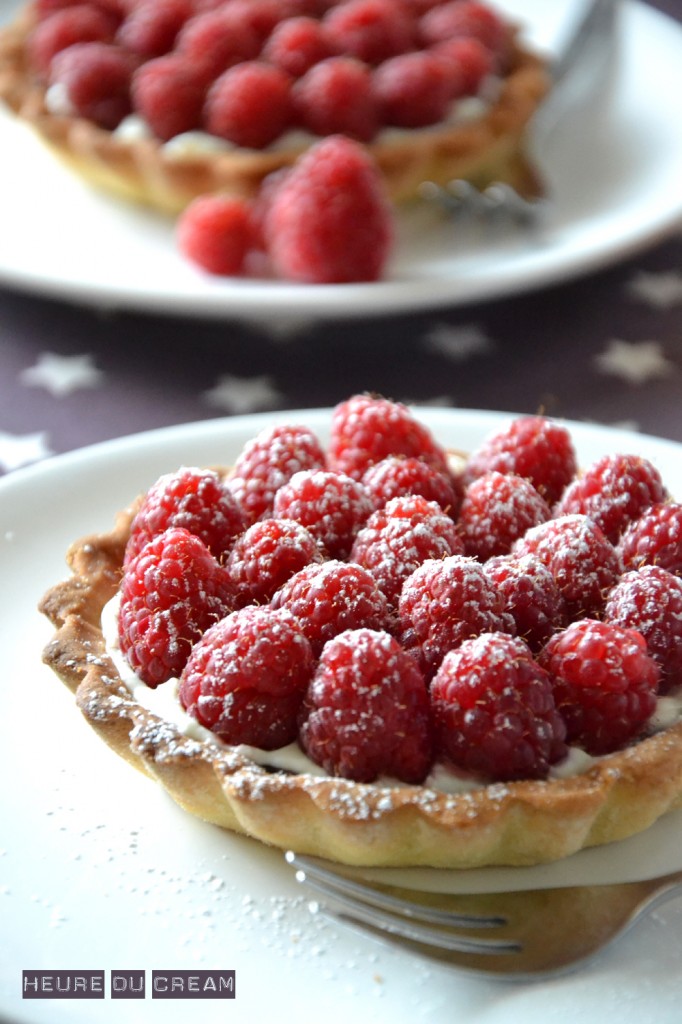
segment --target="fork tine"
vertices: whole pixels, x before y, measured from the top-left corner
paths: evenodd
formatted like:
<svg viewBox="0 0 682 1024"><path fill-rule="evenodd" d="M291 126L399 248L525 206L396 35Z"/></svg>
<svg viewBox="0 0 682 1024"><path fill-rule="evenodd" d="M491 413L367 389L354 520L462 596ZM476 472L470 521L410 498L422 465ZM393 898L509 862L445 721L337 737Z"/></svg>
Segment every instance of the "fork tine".
<svg viewBox="0 0 682 1024"><path fill-rule="evenodd" d="M477 938L452 931L453 927L468 928L482 928L503 927L506 923L505 917L463 915L451 913L438 908L406 901L384 890L367 886L329 871L307 858L288 852L285 859L296 869L296 880L332 902L321 909L337 919L352 925L359 925L375 934L389 934L419 945L427 949L437 949L469 954L486 955L519 953L523 947L517 940Z"/></svg>

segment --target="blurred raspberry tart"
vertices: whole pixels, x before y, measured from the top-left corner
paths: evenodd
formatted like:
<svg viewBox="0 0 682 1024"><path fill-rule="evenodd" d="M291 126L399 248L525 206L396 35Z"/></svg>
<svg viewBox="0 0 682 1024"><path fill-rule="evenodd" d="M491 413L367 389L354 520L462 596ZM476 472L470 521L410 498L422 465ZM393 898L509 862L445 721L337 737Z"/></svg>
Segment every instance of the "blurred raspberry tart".
<svg viewBox="0 0 682 1024"><path fill-rule="evenodd" d="M576 494L575 480L599 478L601 518L623 505L622 478L591 469L579 475L569 430L541 417L527 417L499 431L467 459L448 453L405 405L359 394L335 408L326 446L306 426L281 424L248 443L231 470L182 468L161 478L118 517L112 531L78 540L67 554L72 576L46 593L40 607L57 629L43 657L71 690L86 720L119 755L163 785L180 805L205 820L273 845L356 865L462 867L545 863L641 832L682 802L682 581L677 573L643 562L633 569L595 522L579 512L563 513L561 493ZM651 489L619 529L657 535L662 483ZM665 535L668 564L676 563L675 539ZM654 467L639 460L636 474L654 478ZM500 476L515 486L520 501L512 502ZM480 556L465 553L474 535Z"/></svg>
<svg viewBox="0 0 682 1024"><path fill-rule="evenodd" d="M389 196L397 202L414 198L421 182L465 178L481 188L494 181L507 182L524 195L537 194L540 185L525 150L526 126L550 87L544 61L522 45L517 30L489 6L472 0L228 0L82 0L33 0L0 35L0 97L62 159L91 183L142 203L177 214L196 196L218 192L252 198L268 174L289 166L319 137L343 133L365 145L383 175Z"/></svg>

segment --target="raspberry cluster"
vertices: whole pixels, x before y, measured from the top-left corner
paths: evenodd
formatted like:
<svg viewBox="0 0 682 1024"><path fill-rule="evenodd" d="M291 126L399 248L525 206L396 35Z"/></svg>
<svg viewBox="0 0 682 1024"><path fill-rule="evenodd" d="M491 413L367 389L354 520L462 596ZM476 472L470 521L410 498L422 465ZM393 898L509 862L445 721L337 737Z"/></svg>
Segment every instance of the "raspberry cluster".
<svg viewBox="0 0 682 1024"><path fill-rule="evenodd" d="M313 143L287 174L262 182L255 198L217 194L200 196L183 212L177 226L177 246L184 257L207 273L223 276L269 273L288 280L315 284L375 281L381 277L392 248L394 227L382 180L364 144L372 142L382 128L420 129L446 121L452 103L478 92L490 73L504 74L510 59L513 31L500 14L474 0L332 0L47 0L35 4L37 22L27 41L28 61L41 82L59 97L58 107L111 132L131 114L141 119L153 138L163 143L190 133L205 133L231 148L261 151L274 147L300 150L302 132Z"/></svg>
<svg viewBox="0 0 682 1024"><path fill-rule="evenodd" d="M326 448L305 426L289 425L266 430L247 445L227 477L187 467L161 478L141 501L132 526L121 587L120 644L132 667L152 688L179 676L181 704L227 744L251 744L267 750L295 742L328 773L367 783L386 775L414 785L425 782L436 762L483 781L545 778L573 744L598 757L622 748L646 736L658 697L682 687L682 508L666 498L658 472L647 460L624 453L601 460L578 476L573 442L567 429L540 416L521 418L485 441L460 470L407 406L377 396L356 395L336 407Z"/></svg>
<svg viewBox="0 0 682 1024"><path fill-rule="evenodd" d="M290 129L304 129L320 136L341 133L368 143L383 126L423 127L443 120L453 99L476 92L485 76L493 70L503 71L509 56L513 29L500 15L478 0L435 0L424 13L418 0L62 0L35 4L37 22L27 43L31 65L44 82L64 84L74 112L112 130L130 112L138 113L162 142L188 131L205 131L239 147L264 149ZM107 106L104 101L114 94L117 101Z"/></svg>

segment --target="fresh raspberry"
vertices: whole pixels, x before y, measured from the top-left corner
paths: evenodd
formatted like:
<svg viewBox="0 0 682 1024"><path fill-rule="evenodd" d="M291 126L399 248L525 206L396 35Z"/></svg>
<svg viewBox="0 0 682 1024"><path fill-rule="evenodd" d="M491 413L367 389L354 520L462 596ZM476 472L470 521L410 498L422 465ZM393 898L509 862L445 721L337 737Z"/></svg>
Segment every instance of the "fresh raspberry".
<svg viewBox="0 0 682 1024"><path fill-rule="evenodd" d="M310 470L297 473L277 491L274 501L273 518L294 519L307 528L331 558L347 558L355 536L372 511L372 504L361 483L343 474L321 470Z"/></svg>
<svg viewBox="0 0 682 1024"><path fill-rule="evenodd" d="M491 52L501 57L506 51L509 40L509 29L501 17L488 6L471 0L450 0L450 2L439 5L425 14L420 20L419 25L421 38L428 46L455 38L473 38L479 41Z"/></svg>
<svg viewBox="0 0 682 1024"><path fill-rule="evenodd" d="M297 473L306 470L326 469L326 456L318 439L307 427L296 425L281 425L271 428L267 428L246 444L236 461L232 474L228 479L227 484L251 523L272 513L275 493Z"/></svg>
<svg viewBox="0 0 682 1024"><path fill-rule="evenodd" d="M236 19L248 28L250 32L254 33L261 47L280 23L293 17L302 16L314 13L313 4L308 0L230 0L226 3L222 0L218 0L217 6L232 19Z"/></svg>
<svg viewBox="0 0 682 1024"><path fill-rule="evenodd" d="M304 718L299 733L300 743L309 756L331 775L368 783L382 776L389 776L411 784L423 783L431 767L431 730L428 694L423 677L414 661L388 633L368 629L347 630L326 644L304 702Z"/></svg>
<svg viewBox="0 0 682 1024"><path fill-rule="evenodd" d="M251 217L254 229L254 245L256 249L266 253L267 247L267 232L266 225L270 210L276 194L290 171L286 165L270 173L262 180L256 194L251 201Z"/></svg>
<svg viewBox="0 0 682 1024"><path fill-rule="evenodd" d="M339 51L356 57L366 63L376 65L396 55L412 49L416 41L416 24L408 9L396 0L346 0L330 10L323 19L330 38Z"/></svg>
<svg viewBox="0 0 682 1024"><path fill-rule="evenodd" d="M331 42L327 37L325 26L319 21L310 17L302 16L288 19L279 23L266 42L262 52L262 58L295 78L299 78L313 66L335 54L335 50Z"/></svg>
<svg viewBox="0 0 682 1024"><path fill-rule="evenodd" d="M244 514L227 486L214 471L185 466L176 472L162 475L146 494L132 522L123 564L128 565L152 539L171 528L183 528L201 539L216 559L223 559L231 549L236 538L247 527Z"/></svg>
<svg viewBox="0 0 682 1024"><path fill-rule="evenodd" d="M135 64L131 57L111 44L94 42L74 44L56 55L51 64L49 79L51 85L58 84L65 89L69 104L76 114L89 120L108 130L114 130L131 111L130 87Z"/></svg>
<svg viewBox="0 0 682 1024"><path fill-rule="evenodd" d="M267 604L277 590L294 575L310 563L320 563L324 560L320 548L310 532L300 524L292 520L271 518L254 523L234 544L226 565L243 603Z"/></svg>
<svg viewBox="0 0 682 1024"><path fill-rule="evenodd" d="M648 653L644 638L637 631L590 619L583 619L570 625L551 639L539 657L540 664L548 671L553 680L556 705L567 726L567 742L578 745L593 755L606 754L618 749L637 737L656 705L659 668Z"/></svg>
<svg viewBox="0 0 682 1024"><path fill-rule="evenodd" d="M249 202L241 198L218 194L200 196L194 199L179 216L176 230L177 244L182 254L193 263L212 274L226 276L238 275L244 272L247 256L254 245L256 236Z"/></svg>
<svg viewBox="0 0 682 1024"><path fill-rule="evenodd" d="M76 6L83 6L83 0L33 0L32 9L39 20L43 20L55 12ZM87 6L101 9L118 20L122 19L126 12L125 0L88 0Z"/></svg>
<svg viewBox="0 0 682 1024"><path fill-rule="evenodd" d="M272 751L296 740L299 710L314 668L314 662L310 646L294 617L284 610L249 607L232 613L211 627L193 649L182 674L179 693L180 701L187 712L229 745L246 744Z"/></svg>
<svg viewBox="0 0 682 1024"><path fill-rule="evenodd" d="M152 688L181 673L189 656L192 646L211 625L232 610L234 603L234 589L227 573L211 554L201 539L181 528L172 528L151 540L127 566L120 587L119 639L122 652L137 675Z"/></svg>
<svg viewBox="0 0 682 1024"><path fill-rule="evenodd" d="M527 480L513 474L504 474L494 471L476 478L466 490L460 511L458 523L463 540L466 554L476 557L483 561L492 557L509 553L514 543L529 529L550 519L551 510L534 486Z"/></svg>
<svg viewBox="0 0 682 1024"><path fill-rule="evenodd" d="M678 574L682 574L682 505L672 502L654 505L635 522L630 525L621 538L618 547L625 569L637 569L645 564L653 564Z"/></svg>
<svg viewBox="0 0 682 1024"><path fill-rule="evenodd" d="M503 633L492 632L466 640L456 649L446 654L430 689L436 753L455 767L494 781L546 778L551 765L566 757L566 728L556 707L550 676L535 661L528 646L521 640Z"/></svg>
<svg viewBox="0 0 682 1024"><path fill-rule="evenodd" d="M478 562L468 557L454 555L443 559L425 561L404 583L399 602L400 638L404 647L415 655L427 678L432 678L447 652L456 648L466 639L488 632L514 632L513 617L504 610L503 599Z"/></svg>
<svg viewBox="0 0 682 1024"><path fill-rule="evenodd" d="M47 78L51 63L56 54L77 43L90 42L112 42L117 28L117 21L115 17L103 10L87 4L78 4L53 13L37 24L30 34L27 45L29 59L32 66L43 78Z"/></svg>
<svg viewBox="0 0 682 1024"><path fill-rule="evenodd" d="M133 107L158 138L165 141L185 132L196 130L200 127L206 91L206 84L203 74L177 52L148 61L138 68L133 77L132 86Z"/></svg>
<svg viewBox="0 0 682 1024"><path fill-rule="evenodd" d="M310 564L296 574L275 593L271 603L274 608L287 608L298 620L313 649L314 655L319 656L325 643L345 630L363 628L386 630L392 622L386 600L369 572L356 564L331 560L318 564Z"/></svg>
<svg viewBox="0 0 682 1024"><path fill-rule="evenodd" d="M493 73L495 61L492 54L479 40L472 38L456 38L447 40L432 47L432 53L442 62L450 84L450 95L451 99L474 95L478 93L484 80Z"/></svg>
<svg viewBox="0 0 682 1024"><path fill-rule="evenodd" d="M443 511L453 519L457 518L462 499L462 490L460 481L452 475L439 471L418 457L405 457L392 455L369 467L362 478L363 485L371 497L376 508L380 508L392 498L411 495L418 495L429 501L438 503Z"/></svg>
<svg viewBox="0 0 682 1024"><path fill-rule="evenodd" d="M465 552L454 522L435 502L430 502L419 496L408 496L393 498L383 507L374 512L355 538L351 553L351 560L361 565L371 573L392 607L397 607L403 583L426 559L437 559Z"/></svg>
<svg viewBox="0 0 682 1024"><path fill-rule="evenodd" d="M570 434L564 427L541 416L528 416L515 419L508 427L494 433L471 455L467 465L465 477L468 482L488 472L495 471L514 474L528 479L550 505L557 501L576 473L577 461Z"/></svg>
<svg viewBox="0 0 682 1024"><path fill-rule="evenodd" d="M192 0L164 0L161 4L154 0L143 0L132 8L119 28L116 37L116 42L129 51L145 59L161 56L173 49L177 35L193 12Z"/></svg>
<svg viewBox="0 0 682 1024"><path fill-rule="evenodd" d="M370 466L392 455L400 455L422 459L441 473L449 473L445 451L436 443L428 429L418 422L405 405L381 397L361 394L352 397L336 406L332 416L329 458L331 467L360 480Z"/></svg>
<svg viewBox="0 0 682 1024"><path fill-rule="evenodd" d="M640 516L652 505L665 500L666 492L659 471L646 459L636 455L616 454L602 457L567 487L555 511L556 516L576 513L587 515L598 525L610 541L615 544L626 527Z"/></svg>
<svg viewBox="0 0 682 1024"><path fill-rule="evenodd" d="M576 514L553 519L529 530L514 546L514 555L533 555L545 564L554 577L566 601L570 617L596 615L603 610L607 594L617 581L621 572L620 559L615 549L595 523L586 516Z"/></svg>
<svg viewBox="0 0 682 1024"><path fill-rule="evenodd" d="M317 283L335 283L373 281L381 277L393 244L393 216L381 178L372 160L359 143L339 135L333 135L313 145L295 164L273 198L266 225L269 254L275 271L282 277L298 282Z"/></svg>
<svg viewBox="0 0 682 1024"><path fill-rule="evenodd" d="M401 54L383 62L374 72L374 90L379 99L383 121L387 125L409 128L417 128L437 123L445 119L453 93L452 77L449 73L444 61L428 51Z"/></svg>
<svg viewBox="0 0 682 1024"><path fill-rule="evenodd" d="M205 80L216 78L229 68L239 63L254 59L260 50L261 40L252 26L235 11L231 11L226 7L199 13L189 19L181 30L176 41L176 50L187 58L193 66L202 68Z"/></svg>
<svg viewBox="0 0 682 1024"><path fill-rule="evenodd" d="M205 126L208 132L239 146L256 149L264 148L278 138L291 124L293 117L293 107L291 95L291 79L282 71L261 61L254 60L241 63L230 68L217 78L209 90L204 111Z"/></svg>
<svg viewBox="0 0 682 1024"><path fill-rule="evenodd" d="M531 555L518 557L508 555L491 558L485 563L484 570L502 596L505 610L512 615L516 628L515 633L526 642L533 652L539 651L554 632L564 628L568 623L568 614L565 601L552 574L544 564Z"/></svg>
<svg viewBox="0 0 682 1024"><path fill-rule="evenodd" d="M637 630L646 640L648 651L661 668L660 692L664 693L682 685L682 579L665 569L657 566L645 565L638 570L625 573L609 594L604 614L605 620L622 628Z"/></svg>
<svg viewBox="0 0 682 1024"><path fill-rule="evenodd" d="M317 136L327 136L339 133L363 142L371 142L380 127L380 113L379 104L373 88L372 75L368 66L353 57L340 55L329 57L314 65L293 86L293 99L298 119L303 127Z"/></svg>

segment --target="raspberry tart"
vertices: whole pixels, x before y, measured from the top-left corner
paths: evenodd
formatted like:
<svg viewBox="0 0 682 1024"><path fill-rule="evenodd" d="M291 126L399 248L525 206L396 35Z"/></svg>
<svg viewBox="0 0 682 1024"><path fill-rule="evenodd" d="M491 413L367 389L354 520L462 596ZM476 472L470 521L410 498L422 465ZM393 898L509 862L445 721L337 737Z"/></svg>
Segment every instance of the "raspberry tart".
<svg viewBox="0 0 682 1024"><path fill-rule="evenodd" d="M524 195L536 195L541 187L525 151L525 127L550 87L544 61L522 45L517 29L486 4L466 0L101 0L33 0L0 35L0 97L54 152L91 183L135 201L177 214L196 196L221 192L240 197L254 197L266 176L293 163L317 138L340 133L361 142L379 167L391 199L401 201L414 197L422 181L464 178L479 186L505 181Z"/></svg>
<svg viewBox="0 0 682 1024"><path fill-rule="evenodd" d="M162 477L117 516L113 530L77 541L68 553L71 577L51 588L39 605L57 629L43 657L73 692L85 719L119 755L163 786L181 806L202 819L275 846L354 865L462 868L543 863L641 832L682 802L682 617L681 538L669 525L678 510L652 466L639 459L634 480L657 481L624 501L622 476L603 472L604 462L579 473L570 430L542 417L524 417L499 430L468 456L447 452L406 406L372 395L355 395L333 410L328 444L303 425L282 423L247 443L231 469L181 468ZM591 518L584 498L589 483L590 502L613 539ZM613 464L636 464L628 452L615 454ZM665 549L667 569L653 563Z"/></svg>

